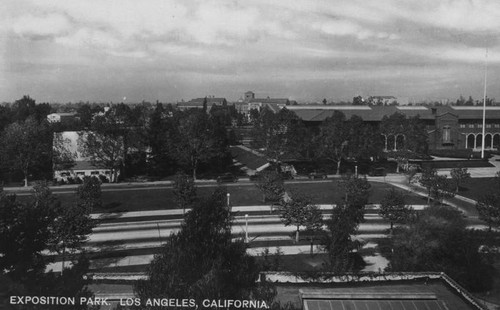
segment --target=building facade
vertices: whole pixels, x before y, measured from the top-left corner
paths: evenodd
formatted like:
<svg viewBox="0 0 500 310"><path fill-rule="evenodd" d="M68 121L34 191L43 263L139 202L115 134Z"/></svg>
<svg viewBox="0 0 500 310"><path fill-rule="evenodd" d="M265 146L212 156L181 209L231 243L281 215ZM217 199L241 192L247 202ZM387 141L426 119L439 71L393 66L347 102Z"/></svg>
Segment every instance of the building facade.
<svg viewBox="0 0 500 310"><path fill-rule="evenodd" d="M401 113L408 118L418 116L425 125L429 139L429 150L448 150L471 149L477 151L482 149L483 111L482 106L439 106L435 107L417 106L322 106L301 105L296 106L287 106L287 109L295 112L307 125L318 126L327 118L333 115L335 111L343 112L348 120L353 114L360 117L366 122L379 124L385 116L389 116L395 113ZM487 106L485 112L485 125L484 148L488 150L500 150L500 106ZM405 134L403 132L395 134L382 133L386 150L394 150L401 149L405 139Z"/></svg>

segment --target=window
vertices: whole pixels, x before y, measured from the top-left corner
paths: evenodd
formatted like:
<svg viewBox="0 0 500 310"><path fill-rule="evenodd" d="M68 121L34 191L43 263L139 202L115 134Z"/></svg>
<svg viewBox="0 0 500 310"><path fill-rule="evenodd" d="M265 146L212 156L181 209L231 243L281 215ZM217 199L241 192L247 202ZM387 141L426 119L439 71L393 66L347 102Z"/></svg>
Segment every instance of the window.
<svg viewBox="0 0 500 310"><path fill-rule="evenodd" d="M468 127L470 128L474 128L474 124L469 124Z"/></svg>
<svg viewBox="0 0 500 310"><path fill-rule="evenodd" d="M464 124L460 124L460 128L464 128L467 126Z"/></svg>
<svg viewBox="0 0 500 310"><path fill-rule="evenodd" d="M443 127L442 136L442 140L443 144L446 143L451 143L451 127L449 126L445 126Z"/></svg>
<svg viewBox="0 0 500 310"><path fill-rule="evenodd" d="M496 128L500 128L500 124L495 124L494 127Z"/></svg>
<svg viewBox="0 0 500 310"><path fill-rule="evenodd" d="M490 124L486 124L486 128L490 128L493 126Z"/></svg>
<svg viewBox="0 0 500 310"><path fill-rule="evenodd" d="M478 124L478 128L482 128L482 124Z"/></svg>

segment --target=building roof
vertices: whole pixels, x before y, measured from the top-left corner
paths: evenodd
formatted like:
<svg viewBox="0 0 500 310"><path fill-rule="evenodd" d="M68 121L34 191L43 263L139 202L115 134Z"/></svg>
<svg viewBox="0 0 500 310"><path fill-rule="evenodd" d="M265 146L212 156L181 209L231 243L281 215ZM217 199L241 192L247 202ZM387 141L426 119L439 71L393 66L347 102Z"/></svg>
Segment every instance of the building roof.
<svg viewBox="0 0 500 310"><path fill-rule="evenodd" d="M461 119L479 120L482 119L482 107L470 107L440 106L436 107L414 106L323 106L318 106L301 105L297 106L287 106L287 109L295 112L299 118L305 121L320 122L333 115L334 111L339 111L345 114L347 119L354 115L360 116L364 121L381 121L385 115L389 116L397 112L403 113L408 117L413 117L418 116L422 119L432 120L442 115L450 113L457 116ZM500 107L492 106L486 108L486 119L500 119Z"/></svg>
<svg viewBox="0 0 500 310"><path fill-rule="evenodd" d="M68 170L72 170L75 171L80 170L95 170L104 169L95 166L89 161L75 161L75 165Z"/></svg>
<svg viewBox="0 0 500 310"><path fill-rule="evenodd" d="M188 104L199 104L203 105L203 103L205 100L206 98L208 106L209 105L216 104L223 104L224 102L228 103L227 102L225 98L207 97L205 98L195 98L185 103Z"/></svg>
<svg viewBox="0 0 500 310"><path fill-rule="evenodd" d="M67 117L76 116L77 113L75 112L60 112L62 113L57 112L56 113L52 113L48 115L58 115L62 117Z"/></svg>
<svg viewBox="0 0 500 310"><path fill-rule="evenodd" d="M479 310L484 308L470 293L445 274L440 272L362 274L337 276L330 274L324 273L322 277L312 279L305 276L301 277L287 272L269 272L264 275L268 281L273 282L277 285L277 300L283 303L292 301L296 307L303 306L303 310L330 310L334 309L369 310L389 309L414 310L442 310L446 309L463 310Z"/></svg>
<svg viewBox="0 0 500 310"><path fill-rule="evenodd" d="M267 103L282 104L289 104L289 99L285 98L253 98L248 101L250 102L263 103L263 104Z"/></svg>
<svg viewBox="0 0 500 310"><path fill-rule="evenodd" d="M335 288L307 288L299 290L304 307L304 310L322 310L341 309L364 310L392 309L411 310L425 310L472 309L468 305L462 304L457 305L456 297L446 291L439 283L435 284L413 283L415 284L380 284L368 286L343 287ZM454 307L450 307L453 303Z"/></svg>

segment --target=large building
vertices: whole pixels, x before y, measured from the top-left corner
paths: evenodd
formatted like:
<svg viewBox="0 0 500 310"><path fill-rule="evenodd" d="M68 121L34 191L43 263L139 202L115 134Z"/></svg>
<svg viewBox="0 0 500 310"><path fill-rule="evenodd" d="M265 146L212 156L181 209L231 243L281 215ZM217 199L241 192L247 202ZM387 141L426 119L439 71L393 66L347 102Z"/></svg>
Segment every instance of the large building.
<svg viewBox="0 0 500 310"><path fill-rule="evenodd" d="M59 148L58 152L62 151L73 160L67 165L54 165L53 176L55 181L63 183L70 182L70 180L78 183L82 181L85 176L94 176L106 181L114 180L119 176L120 172L116 170L116 175L113 176L112 169L102 166L94 165L89 158L83 155L81 143L87 136L87 132L65 131L54 134L54 148Z"/></svg>
<svg viewBox="0 0 500 310"><path fill-rule="evenodd" d="M268 97L264 98L257 98L255 97L255 93L251 91L249 91L244 94L244 102L248 104L248 110L255 109L256 109L260 110L263 106L270 105L276 105L280 108L287 106L293 103L289 99L285 98L272 98Z"/></svg>
<svg viewBox="0 0 500 310"><path fill-rule="evenodd" d="M447 149L455 150L464 149L480 150L482 146L483 107L479 106L438 106L434 107L418 106L331 106L293 105L286 108L293 111L307 124L311 126L317 126L327 118L333 115L334 111L340 111L345 114L347 119L354 115L361 117L365 122L380 123L384 116L389 116L395 113L400 113L408 117L418 116L425 123L429 138L429 148L434 150ZM486 123L484 142L486 150L498 150L500 146L500 106L487 106L485 116ZM387 144L389 137L385 135L386 149L398 149L396 142ZM392 141L397 141L398 137L392 137ZM404 132L399 134L404 140Z"/></svg>

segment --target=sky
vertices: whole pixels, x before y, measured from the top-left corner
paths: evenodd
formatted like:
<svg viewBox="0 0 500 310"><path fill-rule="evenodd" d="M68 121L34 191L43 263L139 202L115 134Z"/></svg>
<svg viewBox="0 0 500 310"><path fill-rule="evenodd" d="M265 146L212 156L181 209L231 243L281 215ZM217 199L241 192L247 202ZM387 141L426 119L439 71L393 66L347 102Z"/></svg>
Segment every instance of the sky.
<svg viewBox="0 0 500 310"><path fill-rule="evenodd" d="M27 94L39 102L132 102L149 101L174 102L208 96L224 97L231 101L239 100L246 91L254 91L257 97L287 98L301 102L352 100L354 96L390 95L415 101L427 99L457 99L460 95L482 100L486 68L488 97L500 99L500 0L376 0L325 0L178 0L3 0L0 12L0 102L12 102Z"/></svg>

